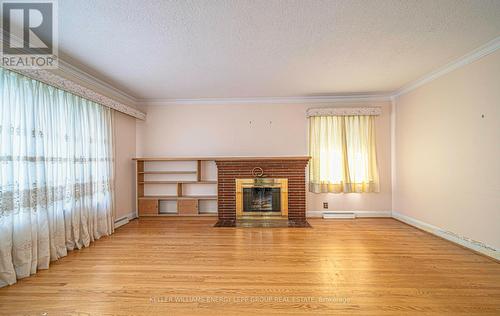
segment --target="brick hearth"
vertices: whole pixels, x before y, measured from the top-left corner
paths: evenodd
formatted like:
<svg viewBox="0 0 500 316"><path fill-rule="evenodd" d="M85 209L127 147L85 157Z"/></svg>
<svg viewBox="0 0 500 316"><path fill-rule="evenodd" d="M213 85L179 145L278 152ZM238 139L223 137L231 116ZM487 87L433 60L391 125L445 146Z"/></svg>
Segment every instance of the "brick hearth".
<svg viewBox="0 0 500 316"><path fill-rule="evenodd" d="M252 169L256 167L263 168L265 178L288 178L288 217L290 221L297 222L301 222L306 220L306 197L305 168L310 157L295 157L291 158L261 158L225 160L216 160L218 171L218 214L219 222L234 222L236 219L236 186L235 179L240 178L255 178L252 174Z"/></svg>

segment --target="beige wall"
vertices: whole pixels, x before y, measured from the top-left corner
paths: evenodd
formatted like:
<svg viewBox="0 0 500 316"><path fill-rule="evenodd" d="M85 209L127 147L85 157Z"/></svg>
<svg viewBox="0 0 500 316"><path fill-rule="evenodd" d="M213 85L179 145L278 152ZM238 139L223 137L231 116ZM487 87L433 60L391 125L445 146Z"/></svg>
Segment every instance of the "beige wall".
<svg viewBox="0 0 500 316"><path fill-rule="evenodd" d="M400 97L396 101L396 160L394 202L394 211L463 236L500 248L500 49L492 54L443 76Z"/></svg>
<svg viewBox="0 0 500 316"><path fill-rule="evenodd" d="M307 127L306 110L312 106L304 104L226 104L222 105L160 105L148 106L146 122L137 121L137 153L141 156L270 156L283 155L307 155ZM334 106L382 106L383 114L376 119L377 145L381 184L381 192L365 194L308 194L308 211L322 211L322 202L329 202L329 210L391 211L390 114L390 103L386 102L372 103L334 104Z"/></svg>
<svg viewBox="0 0 500 316"><path fill-rule="evenodd" d="M134 166L131 159L135 157L136 143L136 133L135 118L113 110L114 115L115 153L115 198L116 206L115 219L118 219L131 213L135 212L135 189Z"/></svg>

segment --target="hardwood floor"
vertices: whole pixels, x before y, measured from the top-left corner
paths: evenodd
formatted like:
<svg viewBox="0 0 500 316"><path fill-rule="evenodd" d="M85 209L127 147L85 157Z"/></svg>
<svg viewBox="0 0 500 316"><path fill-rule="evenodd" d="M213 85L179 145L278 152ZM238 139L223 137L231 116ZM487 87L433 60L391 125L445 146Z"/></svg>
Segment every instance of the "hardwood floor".
<svg viewBox="0 0 500 316"><path fill-rule="evenodd" d="M178 220L170 218L136 220L116 230L114 235L101 239L88 248L72 252L66 257L51 264L50 270L45 270L12 286L0 289L0 315L159 315L273 315L278 314L345 315L471 315L478 314L500 315L500 264L496 262L392 219L309 220L313 228L213 228L214 219Z"/></svg>

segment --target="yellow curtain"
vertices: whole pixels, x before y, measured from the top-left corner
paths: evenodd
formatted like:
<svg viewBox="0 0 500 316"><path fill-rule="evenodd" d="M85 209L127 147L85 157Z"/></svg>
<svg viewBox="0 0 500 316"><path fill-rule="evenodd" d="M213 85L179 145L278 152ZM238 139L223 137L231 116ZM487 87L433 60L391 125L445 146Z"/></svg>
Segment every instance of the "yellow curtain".
<svg viewBox="0 0 500 316"><path fill-rule="evenodd" d="M379 182L375 138L374 116L366 115L356 115L352 116L313 116L309 118L309 153L312 158L309 165L309 190L314 193L331 192L335 193L346 192L379 192Z"/></svg>

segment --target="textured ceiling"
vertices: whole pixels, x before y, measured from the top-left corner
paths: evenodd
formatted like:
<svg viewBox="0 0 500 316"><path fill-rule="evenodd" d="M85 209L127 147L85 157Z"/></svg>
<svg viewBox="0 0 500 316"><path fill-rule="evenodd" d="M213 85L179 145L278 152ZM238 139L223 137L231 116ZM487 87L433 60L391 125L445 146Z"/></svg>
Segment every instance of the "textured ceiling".
<svg viewBox="0 0 500 316"><path fill-rule="evenodd" d="M500 0L407 0L403 1L381 0L274 1L270 0L155 1L117 0L59 1L59 21L60 51L63 59L139 99L178 98L284 97L357 93L369 93L393 91L480 46L500 35Z"/></svg>

